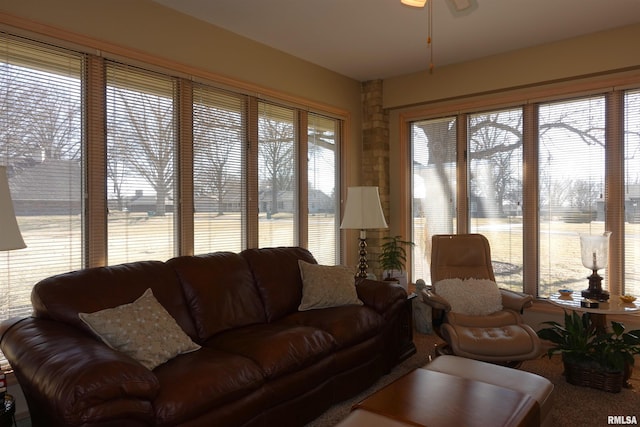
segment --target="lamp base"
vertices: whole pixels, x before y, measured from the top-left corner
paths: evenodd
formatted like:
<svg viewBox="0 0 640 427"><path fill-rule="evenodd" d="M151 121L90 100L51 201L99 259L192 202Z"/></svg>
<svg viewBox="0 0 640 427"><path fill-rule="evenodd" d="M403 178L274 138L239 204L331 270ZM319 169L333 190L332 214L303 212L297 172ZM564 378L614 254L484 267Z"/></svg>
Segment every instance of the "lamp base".
<svg viewBox="0 0 640 427"><path fill-rule="evenodd" d="M602 290L598 291L594 291L587 289L581 292L582 297L602 302L605 301L609 300L610 296L609 292Z"/></svg>
<svg viewBox="0 0 640 427"><path fill-rule="evenodd" d="M363 237L361 233L359 248L359 259L358 272L356 277L365 278L367 277L367 271L368 267L367 258L366 259L367 253L366 248L367 246L366 241L366 237Z"/></svg>
<svg viewBox="0 0 640 427"><path fill-rule="evenodd" d="M582 297L599 301L608 301L610 296L609 292L602 289L601 284L603 278L597 274L597 270L593 270L592 275L588 277L589 281L589 287L581 292Z"/></svg>

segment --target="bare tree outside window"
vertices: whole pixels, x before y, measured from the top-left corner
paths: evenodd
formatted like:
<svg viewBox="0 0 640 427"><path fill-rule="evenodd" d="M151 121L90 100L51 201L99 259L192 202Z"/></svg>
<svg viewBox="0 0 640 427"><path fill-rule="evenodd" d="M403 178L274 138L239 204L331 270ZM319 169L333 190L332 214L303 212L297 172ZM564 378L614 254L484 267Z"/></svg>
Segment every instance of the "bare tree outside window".
<svg viewBox="0 0 640 427"><path fill-rule="evenodd" d="M109 207L108 257L110 263L125 262L146 259L151 255L155 258L166 259L174 255L174 222L160 219L173 212L175 176L176 130L174 101L175 79L130 67L108 63L107 70L107 168Z"/></svg>

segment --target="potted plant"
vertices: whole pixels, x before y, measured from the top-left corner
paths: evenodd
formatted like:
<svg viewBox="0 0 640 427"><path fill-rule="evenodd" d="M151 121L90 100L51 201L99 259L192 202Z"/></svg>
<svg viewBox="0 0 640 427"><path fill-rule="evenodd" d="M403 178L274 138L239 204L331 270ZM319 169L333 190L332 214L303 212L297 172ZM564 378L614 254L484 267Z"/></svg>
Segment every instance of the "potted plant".
<svg viewBox="0 0 640 427"><path fill-rule="evenodd" d="M407 255L405 246L415 246L414 242L402 240L400 236L388 236L383 238L384 242L381 247L381 252L378 259L383 272L383 280L394 280L402 284L405 289L407 288L407 283L406 274L404 271L404 267Z"/></svg>
<svg viewBox="0 0 640 427"><path fill-rule="evenodd" d="M577 385L587 386L617 393L623 385L627 385L634 363L634 356L640 353L640 330L626 332L623 323L611 321L611 332L599 332L586 311L581 316L574 312L569 313L565 311L564 318L564 325L554 321L542 322L550 327L539 330L537 335L542 339L550 341L552 345L547 352L548 358L555 354L561 354L565 370L565 375L568 382Z"/></svg>

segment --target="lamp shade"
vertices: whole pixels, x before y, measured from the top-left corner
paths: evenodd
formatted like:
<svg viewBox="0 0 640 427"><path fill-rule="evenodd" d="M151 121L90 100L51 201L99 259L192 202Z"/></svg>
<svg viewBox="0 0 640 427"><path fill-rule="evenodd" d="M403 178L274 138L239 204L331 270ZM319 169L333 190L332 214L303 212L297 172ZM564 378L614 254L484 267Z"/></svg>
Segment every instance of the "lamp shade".
<svg viewBox="0 0 640 427"><path fill-rule="evenodd" d="M21 235L16 219L9 189L5 166L0 166L0 251L25 248L26 246Z"/></svg>
<svg viewBox="0 0 640 427"><path fill-rule="evenodd" d="M366 187L362 187L348 187L346 203L343 219L340 228L343 229L376 229L388 227L382 209L377 186Z"/></svg>
<svg viewBox="0 0 640 427"><path fill-rule="evenodd" d="M606 231L601 235L593 235L582 233L580 234L581 252L581 259L584 267L594 270L601 269L607 267L608 261L609 238L612 232Z"/></svg>

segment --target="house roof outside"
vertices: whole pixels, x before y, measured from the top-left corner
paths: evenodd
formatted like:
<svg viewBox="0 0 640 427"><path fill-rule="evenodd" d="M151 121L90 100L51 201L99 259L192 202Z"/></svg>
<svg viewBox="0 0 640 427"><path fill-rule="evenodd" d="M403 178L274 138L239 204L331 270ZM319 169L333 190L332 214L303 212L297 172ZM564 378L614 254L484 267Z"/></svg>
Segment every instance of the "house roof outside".
<svg viewBox="0 0 640 427"><path fill-rule="evenodd" d="M14 202L22 200L50 200L54 201L67 200L80 200L82 184L81 165L79 161L75 160L46 160L31 166L22 168L16 171L14 176L10 178L10 186Z"/></svg>

